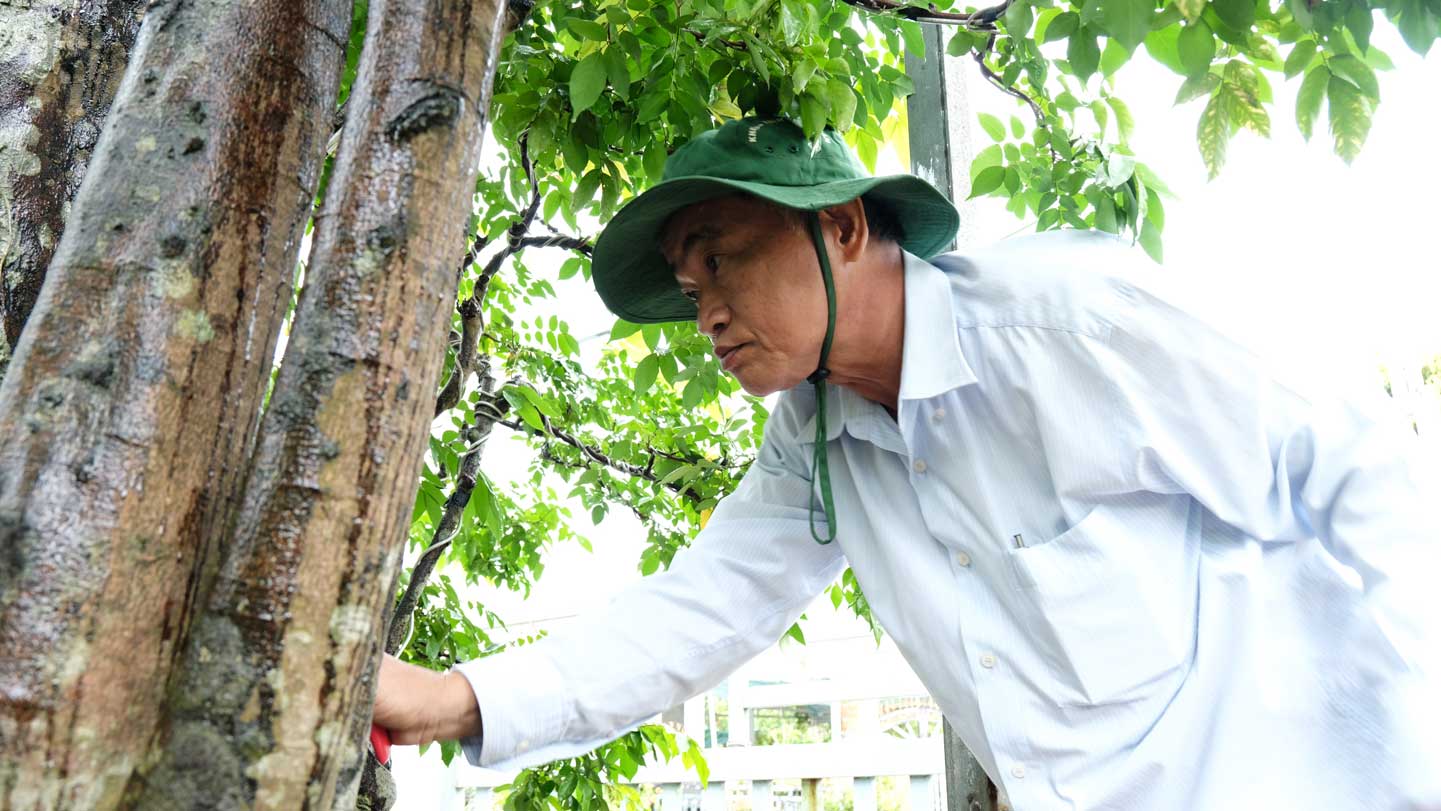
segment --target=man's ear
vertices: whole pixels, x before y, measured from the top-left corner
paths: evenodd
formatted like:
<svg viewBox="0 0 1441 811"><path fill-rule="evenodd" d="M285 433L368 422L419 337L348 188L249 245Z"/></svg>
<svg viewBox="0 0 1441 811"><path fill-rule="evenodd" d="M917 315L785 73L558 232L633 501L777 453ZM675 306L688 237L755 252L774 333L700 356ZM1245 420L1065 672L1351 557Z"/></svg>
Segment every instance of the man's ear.
<svg viewBox="0 0 1441 811"><path fill-rule="evenodd" d="M845 203L819 211L821 223L828 236L833 240L838 254L848 261L855 261L863 254L869 240L869 233L862 202L859 197Z"/></svg>

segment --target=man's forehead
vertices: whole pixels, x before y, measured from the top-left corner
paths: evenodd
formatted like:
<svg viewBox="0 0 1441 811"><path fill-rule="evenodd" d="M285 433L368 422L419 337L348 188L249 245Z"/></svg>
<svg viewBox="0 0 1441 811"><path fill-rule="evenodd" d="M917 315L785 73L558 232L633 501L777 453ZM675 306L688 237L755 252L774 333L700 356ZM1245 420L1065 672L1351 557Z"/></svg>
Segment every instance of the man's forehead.
<svg viewBox="0 0 1441 811"><path fill-rule="evenodd" d="M662 228L660 246L663 254L673 260L682 252L688 243L692 243L698 239L714 238L720 234L727 224L733 220L724 209L717 206L718 200L710 200L690 206L677 212L670 217Z"/></svg>

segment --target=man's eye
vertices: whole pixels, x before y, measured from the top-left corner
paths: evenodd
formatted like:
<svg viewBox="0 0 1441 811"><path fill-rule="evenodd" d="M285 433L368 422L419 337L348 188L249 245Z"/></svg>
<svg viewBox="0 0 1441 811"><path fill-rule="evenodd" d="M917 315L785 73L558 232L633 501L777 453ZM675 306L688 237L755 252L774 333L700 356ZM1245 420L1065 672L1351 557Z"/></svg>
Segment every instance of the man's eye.
<svg viewBox="0 0 1441 811"><path fill-rule="evenodd" d="M706 256L705 263L706 268L712 272L718 271L718 256L714 255Z"/></svg>
<svg viewBox="0 0 1441 811"><path fill-rule="evenodd" d="M698 292L694 290L683 290L682 292L685 297L693 302L698 303Z"/></svg>

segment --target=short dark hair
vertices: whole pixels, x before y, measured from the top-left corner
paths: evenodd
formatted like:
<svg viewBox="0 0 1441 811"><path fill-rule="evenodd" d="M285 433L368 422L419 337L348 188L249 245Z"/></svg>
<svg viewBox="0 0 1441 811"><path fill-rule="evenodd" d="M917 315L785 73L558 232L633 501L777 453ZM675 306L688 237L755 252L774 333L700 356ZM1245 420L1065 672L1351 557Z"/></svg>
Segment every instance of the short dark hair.
<svg viewBox="0 0 1441 811"><path fill-rule="evenodd" d="M904 228L894 214L889 205L882 201L862 194L861 200L870 238L882 242L903 243L905 236ZM807 211L790 208L761 198L757 198L782 212L789 223L804 227L806 221Z"/></svg>
<svg viewBox="0 0 1441 811"><path fill-rule="evenodd" d="M887 242L901 243L905 237L904 228L887 204L870 196L863 195L861 199L871 239Z"/></svg>

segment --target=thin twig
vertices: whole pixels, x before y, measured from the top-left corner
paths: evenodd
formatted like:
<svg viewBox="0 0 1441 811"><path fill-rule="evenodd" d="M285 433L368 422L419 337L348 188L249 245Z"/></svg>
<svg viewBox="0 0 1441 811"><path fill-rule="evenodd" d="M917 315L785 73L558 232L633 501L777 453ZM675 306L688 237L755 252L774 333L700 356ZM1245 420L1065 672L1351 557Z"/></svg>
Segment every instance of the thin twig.
<svg viewBox="0 0 1441 811"><path fill-rule="evenodd" d="M545 431L538 431L526 423L516 420L500 420L499 424L520 432L544 435L558 440L574 448L591 461L632 476L657 483L696 503L701 502L701 496L688 485L677 482L662 482L660 477L654 474L652 465L641 466L612 458L597 448L584 442L565 431L556 427L547 419L542 417ZM652 449L650 457L653 463L655 453Z"/></svg>
<svg viewBox="0 0 1441 811"><path fill-rule="evenodd" d="M942 12L931 7L914 6L889 0L843 0L846 4L874 13L900 17L921 23L958 26L974 30L993 31L995 21L1003 15L1010 4L1010 0L994 6L967 13Z"/></svg>
<svg viewBox="0 0 1441 811"><path fill-rule="evenodd" d="M413 614L421 593L440 557L450 545L457 531L478 479L485 443L498 419L508 408L508 403L493 393L494 381L489 372L488 363L482 363L481 372L482 403L488 403L486 408L476 408L473 427L481 435L461 459L455 486L447 498L441 516L431 536L431 541L413 568L405 591L397 602L386 635L386 652L397 656L409 638Z"/></svg>

